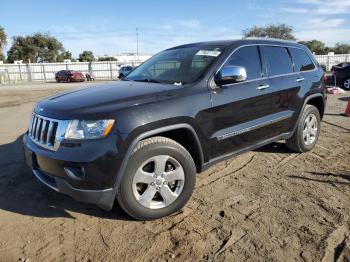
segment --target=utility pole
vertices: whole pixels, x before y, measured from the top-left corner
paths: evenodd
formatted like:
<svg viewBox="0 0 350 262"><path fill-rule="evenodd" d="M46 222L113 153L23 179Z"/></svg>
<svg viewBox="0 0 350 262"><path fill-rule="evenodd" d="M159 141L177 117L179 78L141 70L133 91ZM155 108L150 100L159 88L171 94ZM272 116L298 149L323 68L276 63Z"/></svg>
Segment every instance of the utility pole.
<svg viewBox="0 0 350 262"><path fill-rule="evenodd" d="M137 51L136 49L137 53L136 51L137 55L137 59L139 62L139 53L138 38L138 28L136 28L136 43L137 47L136 45Z"/></svg>

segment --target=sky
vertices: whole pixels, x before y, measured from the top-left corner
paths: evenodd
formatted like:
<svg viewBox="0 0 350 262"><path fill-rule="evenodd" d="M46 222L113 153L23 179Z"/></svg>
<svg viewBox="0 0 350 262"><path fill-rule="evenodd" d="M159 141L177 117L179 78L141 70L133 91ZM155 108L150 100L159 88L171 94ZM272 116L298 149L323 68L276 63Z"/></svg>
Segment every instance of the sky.
<svg viewBox="0 0 350 262"><path fill-rule="evenodd" d="M274 23L285 23L293 27L294 33L298 40L305 40L318 39L331 46L338 42L350 43L350 0L268 0L264 1L254 0L239 1L231 0L158 0L124 0L120 1L112 0L75 1L63 0L57 1L21 0L12 0L1 2L0 26L4 27L9 38L18 35L28 35L38 32L49 33L62 42L66 50L71 51L75 57L84 50L92 50L95 55L112 55L128 52L136 52L136 27L139 34L139 53L146 54L152 54L173 46L193 42L224 39L236 39L242 37L242 31L255 25L259 26ZM10 48L10 40L5 52Z"/></svg>

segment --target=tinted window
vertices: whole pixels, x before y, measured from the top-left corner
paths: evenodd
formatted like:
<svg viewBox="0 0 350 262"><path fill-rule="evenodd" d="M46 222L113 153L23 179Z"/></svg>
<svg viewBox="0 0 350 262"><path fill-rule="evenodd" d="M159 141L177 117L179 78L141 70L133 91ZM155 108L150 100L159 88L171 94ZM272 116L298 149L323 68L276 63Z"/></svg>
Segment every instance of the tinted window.
<svg viewBox="0 0 350 262"><path fill-rule="evenodd" d="M254 79L261 78L262 75L261 64L259 53L257 46L252 46L250 47L243 47L237 50L229 59L226 63L225 65L228 65L241 66L245 68L247 73L247 79Z"/></svg>
<svg viewBox="0 0 350 262"><path fill-rule="evenodd" d="M305 51L301 50L302 49L290 48L290 51L293 59L295 70L295 71L299 72L300 71L305 71L314 69L315 67L312 61Z"/></svg>
<svg viewBox="0 0 350 262"><path fill-rule="evenodd" d="M279 75L291 73L293 72L293 67L291 59L287 49L283 47L279 47L265 46L264 49L264 54L268 70L269 76Z"/></svg>
<svg viewBox="0 0 350 262"><path fill-rule="evenodd" d="M219 56L223 50L223 46L209 45L191 45L187 47L181 47L169 49L157 54L142 64L130 73L124 80L135 81L154 81L162 83L177 84L185 84L192 83L199 79L210 66Z"/></svg>

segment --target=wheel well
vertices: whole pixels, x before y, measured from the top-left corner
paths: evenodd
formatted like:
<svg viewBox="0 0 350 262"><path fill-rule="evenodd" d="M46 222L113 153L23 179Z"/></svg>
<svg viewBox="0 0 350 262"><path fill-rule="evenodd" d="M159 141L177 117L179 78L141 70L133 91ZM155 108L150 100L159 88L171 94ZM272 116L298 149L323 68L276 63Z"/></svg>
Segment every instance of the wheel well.
<svg viewBox="0 0 350 262"><path fill-rule="evenodd" d="M189 129L185 128L178 128L180 129L176 129L163 132L152 135L148 137L145 138L147 138L155 136L161 136L166 137L175 141L180 144L189 152L193 159L196 166L196 169L198 173L200 173L202 168L202 161L200 147L196 141L195 135Z"/></svg>
<svg viewBox="0 0 350 262"><path fill-rule="evenodd" d="M315 106L318 110L320 114L322 120L324 113L324 102L322 97L316 97L314 98L313 98L307 101L307 104Z"/></svg>

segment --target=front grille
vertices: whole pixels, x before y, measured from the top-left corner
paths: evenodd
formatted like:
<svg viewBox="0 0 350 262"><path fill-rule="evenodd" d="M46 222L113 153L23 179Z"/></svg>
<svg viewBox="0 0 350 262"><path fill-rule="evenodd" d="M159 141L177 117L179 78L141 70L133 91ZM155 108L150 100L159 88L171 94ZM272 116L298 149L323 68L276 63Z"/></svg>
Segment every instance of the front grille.
<svg viewBox="0 0 350 262"><path fill-rule="evenodd" d="M29 125L28 133L31 139L37 144L45 148L49 149L54 150L56 141L56 135L59 125L60 121L40 116L36 114L33 114Z"/></svg>

